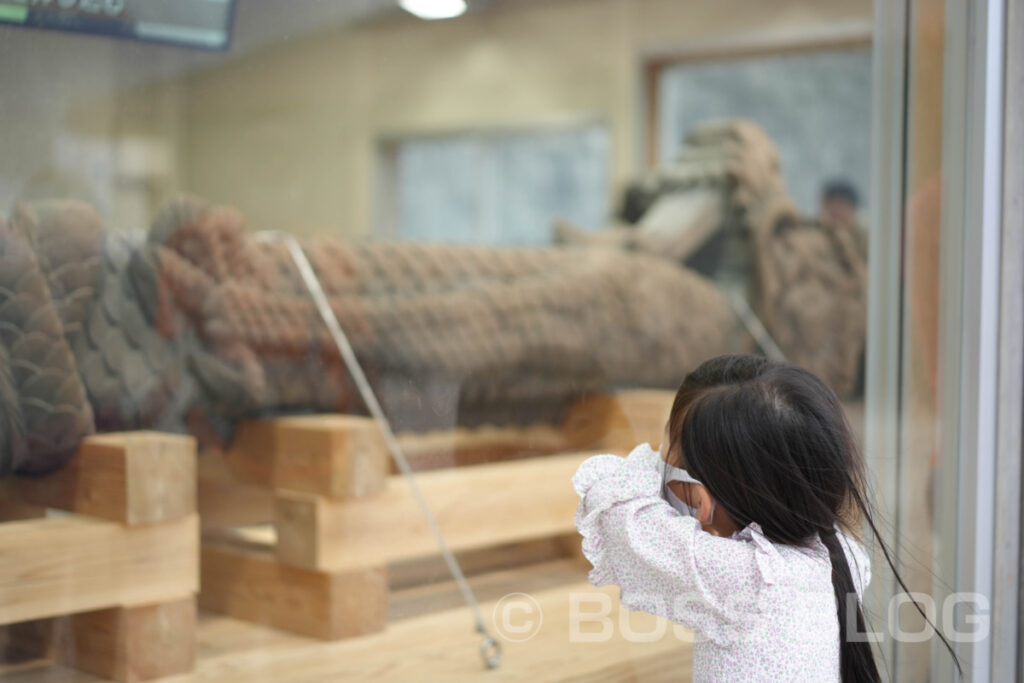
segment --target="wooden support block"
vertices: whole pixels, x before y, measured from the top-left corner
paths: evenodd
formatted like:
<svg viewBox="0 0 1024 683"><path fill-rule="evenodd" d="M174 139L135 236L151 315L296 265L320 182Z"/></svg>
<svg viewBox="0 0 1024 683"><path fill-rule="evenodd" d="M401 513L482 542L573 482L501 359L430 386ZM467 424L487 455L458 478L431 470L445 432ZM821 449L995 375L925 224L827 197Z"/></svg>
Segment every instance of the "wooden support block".
<svg viewBox="0 0 1024 683"><path fill-rule="evenodd" d="M117 523L77 516L0 523L0 625L115 606L136 606L174 599L198 591L198 517L194 514L174 521L130 527Z"/></svg>
<svg viewBox="0 0 1024 683"><path fill-rule="evenodd" d="M561 560L574 558L578 551L573 549L573 544L579 546L580 536L574 531L572 534L507 544L457 553L457 559L464 574L469 577ZM448 581L452 578L442 557L438 555L430 558L421 558L389 565L389 589L393 591Z"/></svg>
<svg viewBox="0 0 1024 683"><path fill-rule="evenodd" d="M627 390L614 393L595 395L576 402L568 411L562 425L541 424L508 426L487 425L474 428L462 428L422 433L405 433L398 435L398 442L416 471L457 466L472 465L581 450L603 449L625 451L645 441L657 446L674 397L674 392L663 390ZM398 472L392 463L391 472Z"/></svg>
<svg viewBox="0 0 1024 683"><path fill-rule="evenodd" d="M330 641L383 630L387 621L388 590L386 569L382 567L330 573L302 569L281 564L270 553L235 548L225 544L206 542L202 551L202 591L200 595L200 608Z"/></svg>
<svg viewBox="0 0 1024 683"><path fill-rule="evenodd" d="M632 390L594 396L579 401L569 409L564 424L567 439L581 448L627 452L640 443L647 442L656 447L661 442L665 423L669 415L675 392L666 390Z"/></svg>
<svg viewBox="0 0 1024 683"><path fill-rule="evenodd" d="M470 429L462 427L453 429L418 433L404 433L397 436L397 440L413 469L419 471L449 467L457 467L527 458L572 451L577 449L561 428L548 424L535 424L523 426L500 426L487 425ZM397 466L392 462L389 469L393 474L398 472Z"/></svg>
<svg viewBox="0 0 1024 683"><path fill-rule="evenodd" d="M54 619L42 619L0 626L0 662L9 662L30 659L50 659L52 654Z"/></svg>
<svg viewBox="0 0 1024 683"><path fill-rule="evenodd" d="M571 486L571 477L588 454L571 454L423 473L418 478L419 486L434 514L453 552L560 535L573 531L578 497ZM304 568L331 572L384 565L392 562L436 554L439 548L404 478L393 475L380 495L361 500L337 501L295 492L279 492L275 502L276 552L280 561Z"/></svg>
<svg viewBox="0 0 1024 683"><path fill-rule="evenodd" d="M507 572L501 580L474 581L487 625L502 639L500 598L514 592L528 593L537 609L510 613L509 620L515 628L535 624L536 636L518 641L503 639L504 657L499 671L485 672L478 652L482 637L473 631L471 616L463 603L452 601L450 609L432 609L421 615L392 622L384 632L332 643L276 641L273 646L239 650L234 644L243 636L236 630L221 629L219 634L210 633L203 639L222 654L197 664L196 681L236 680L241 681L534 681L690 681L693 635L663 619L643 612L624 613L618 599L618 587L593 588L577 569L564 570L548 565ZM547 582L550 575L565 576L555 585ZM569 642L572 633L590 636ZM261 643L273 636L260 635Z"/></svg>
<svg viewBox="0 0 1024 683"><path fill-rule="evenodd" d="M180 599L157 604L126 608L118 607L72 615L69 619L58 621L55 648L57 659L61 664L77 668L102 677L124 682L142 681L191 671L195 657L196 600L194 594Z"/></svg>
<svg viewBox="0 0 1024 683"><path fill-rule="evenodd" d="M39 506L26 504L10 500L0 500L0 522L25 520L45 517L47 508Z"/></svg>
<svg viewBox="0 0 1024 683"><path fill-rule="evenodd" d="M370 418L346 415L315 415L248 421L240 425L233 445L225 457L234 474L244 481L280 489L295 490L340 499L357 498L374 494L383 488L388 472L389 453L379 426Z"/></svg>
<svg viewBox="0 0 1024 683"><path fill-rule="evenodd" d="M197 505L203 533L210 530L272 522L273 516L273 492L269 488L243 482L233 475L220 451L202 452L199 457L197 484Z"/></svg>
<svg viewBox="0 0 1024 683"><path fill-rule="evenodd" d="M65 510L134 525L183 518L195 511L196 445L192 437L155 432L126 432L96 435L85 438L73 458L59 470L44 477L11 477L0 480L0 499Z"/></svg>
<svg viewBox="0 0 1024 683"><path fill-rule="evenodd" d="M582 548L582 536L577 532L575 533L567 534L557 539L562 556L566 558L579 563L589 568L590 563L584 554Z"/></svg>

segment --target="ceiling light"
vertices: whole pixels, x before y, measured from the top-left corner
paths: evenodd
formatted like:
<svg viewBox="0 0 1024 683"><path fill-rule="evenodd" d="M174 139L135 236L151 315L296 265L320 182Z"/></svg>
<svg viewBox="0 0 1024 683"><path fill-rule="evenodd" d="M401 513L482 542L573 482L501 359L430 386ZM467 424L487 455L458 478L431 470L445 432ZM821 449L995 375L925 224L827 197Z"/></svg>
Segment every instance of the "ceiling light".
<svg viewBox="0 0 1024 683"><path fill-rule="evenodd" d="M465 0L399 0L399 5L405 10L422 19L429 20L445 19L456 17L464 13L467 8Z"/></svg>

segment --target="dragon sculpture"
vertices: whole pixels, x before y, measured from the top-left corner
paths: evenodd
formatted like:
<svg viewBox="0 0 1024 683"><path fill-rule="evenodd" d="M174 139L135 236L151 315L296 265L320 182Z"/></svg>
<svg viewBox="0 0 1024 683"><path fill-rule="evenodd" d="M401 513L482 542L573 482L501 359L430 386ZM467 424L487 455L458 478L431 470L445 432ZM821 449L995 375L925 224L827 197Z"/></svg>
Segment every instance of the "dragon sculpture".
<svg viewBox="0 0 1024 683"><path fill-rule="evenodd" d="M823 375L842 393L853 388L864 337L864 266L844 230L800 219L784 192L774 147L754 124L722 121L693 131L676 165L644 184L638 224L588 234L562 224L555 232L560 245L543 248L495 248L318 238L302 243L327 296L397 429L422 429L488 422L513 423L557 420L573 398L619 386L675 387L687 371L709 355L755 346L729 296L745 296L787 356ZM0 473L41 474L61 466L83 436L96 430L153 428L230 436L232 422L243 416L304 411L363 412L346 371L283 245L252 239L239 212L185 196L165 207L148 233L106 230L93 208L67 199L18 204L0 229Z"/></svg>

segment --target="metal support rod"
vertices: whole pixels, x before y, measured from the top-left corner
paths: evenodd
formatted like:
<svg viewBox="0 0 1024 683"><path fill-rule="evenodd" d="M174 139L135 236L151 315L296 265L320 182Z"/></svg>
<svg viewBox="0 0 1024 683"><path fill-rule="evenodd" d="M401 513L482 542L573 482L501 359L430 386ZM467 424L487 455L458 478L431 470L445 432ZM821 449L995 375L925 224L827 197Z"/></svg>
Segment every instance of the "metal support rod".
<svg viewBox="0 0 1024 683"><path fill-rule="evenodd" d="M778 362L786 362L785 355L742 294L734 290L728 290L726 294L741 322L767 357Z"/></svg>

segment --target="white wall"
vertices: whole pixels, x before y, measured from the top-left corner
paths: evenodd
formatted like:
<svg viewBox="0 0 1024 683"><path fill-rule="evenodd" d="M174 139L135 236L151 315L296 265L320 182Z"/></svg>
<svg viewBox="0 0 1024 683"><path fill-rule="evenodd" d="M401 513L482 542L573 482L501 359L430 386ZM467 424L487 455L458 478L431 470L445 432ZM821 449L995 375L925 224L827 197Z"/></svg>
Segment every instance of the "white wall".
<svg viewBox="0 0 1024 683"><path fill-rule="evenodd" d="M324 30L299 39L282 35L277 44L247 56L217 62L188 51L78 35L0 28L0 116L4 121L0 162L0 211L17 196L48 191L90 194L114 225L130 227L143 221L173 192L186 189L242 209L255 227L365 235L372 226L375 147L381 136L524 124L579 117L607 121L612 134L611 191L635 172L640 158L641 54L722 39L743 40L773 34L792 36L871 19L871 0L515 0L448 21L424 22L400 14L378 21Z"/></svg>
<svg viewBox="0 0 1024 683"><path fill-rule="evenodd" d="M173 190L181 175L180 162L183 83L165 82L158 87L140 86L133 98L125 98L126 86L146 79L139 66L171 65L189 52L81 35L0 26L0 208L5 214L16 199L49 196L72 196L92 202L116 227L143 227L148 221L150 204L160 201Z"/></svg>

